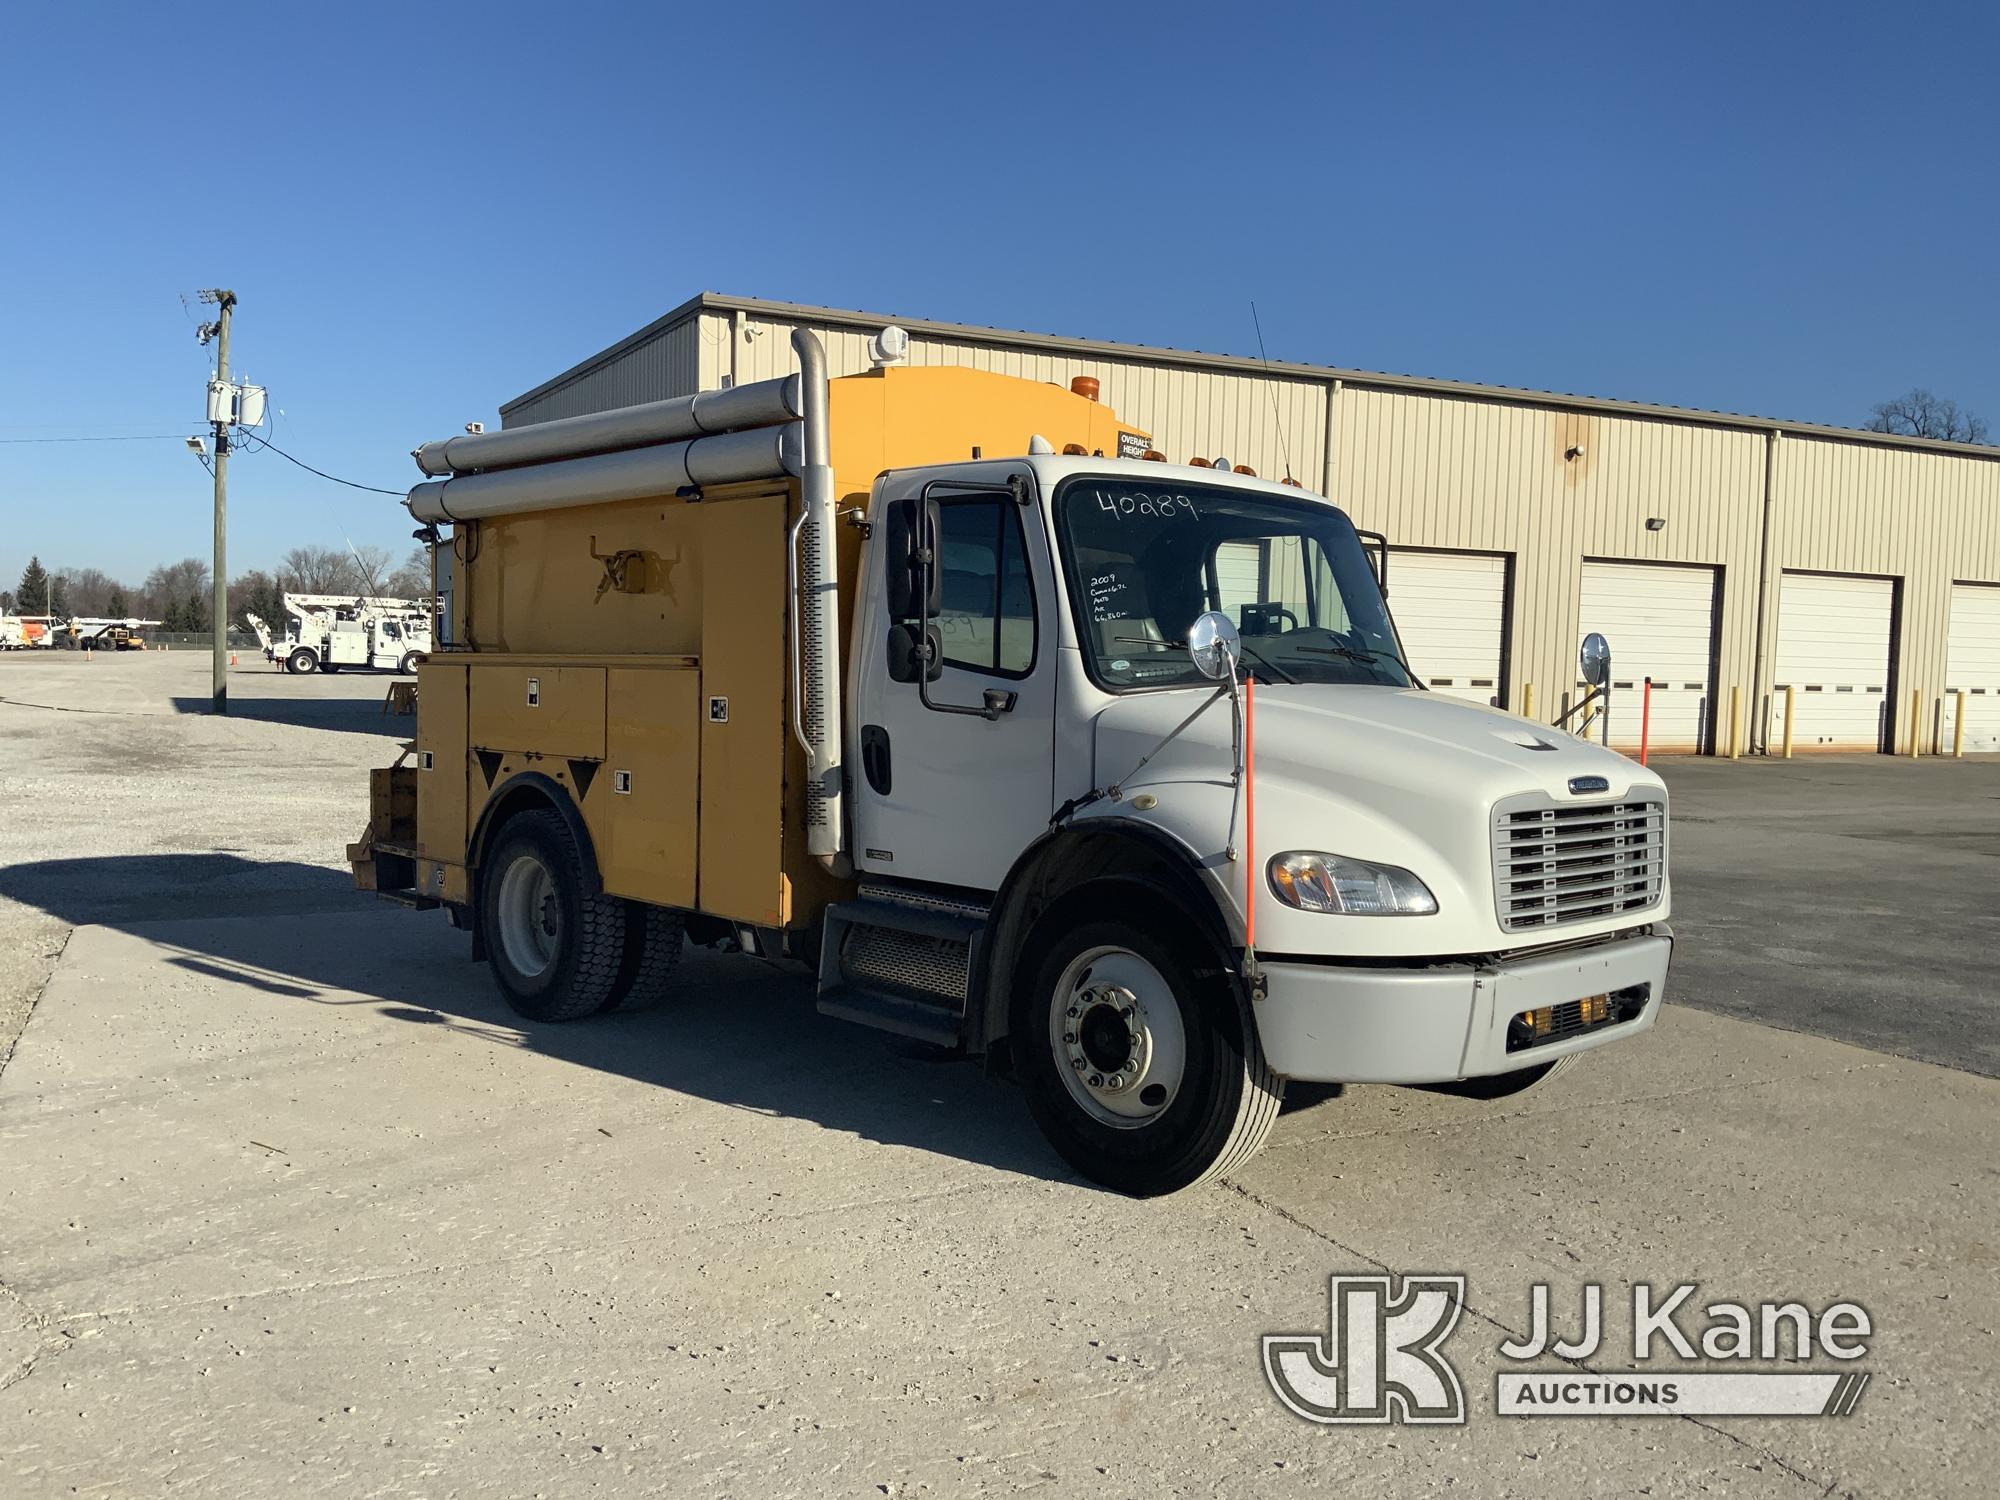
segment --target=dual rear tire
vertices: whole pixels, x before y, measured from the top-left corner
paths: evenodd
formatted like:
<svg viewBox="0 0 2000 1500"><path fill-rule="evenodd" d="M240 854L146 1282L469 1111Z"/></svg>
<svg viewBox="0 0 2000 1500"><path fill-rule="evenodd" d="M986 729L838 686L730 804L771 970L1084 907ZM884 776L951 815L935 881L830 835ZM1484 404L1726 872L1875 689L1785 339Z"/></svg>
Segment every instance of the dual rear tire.
<svg viewBox="0 0 2000 1500"><path fill-rule="evenodd" d="M540 1022L562 1022L614 1010L636 1009L657 1001L667 989L684 947L681 914L591 891L584 854L563 818L551 810L520 813L504 823L485 862L479 890L479 920L494 977L508 1005L524 1018Z"/></svg>

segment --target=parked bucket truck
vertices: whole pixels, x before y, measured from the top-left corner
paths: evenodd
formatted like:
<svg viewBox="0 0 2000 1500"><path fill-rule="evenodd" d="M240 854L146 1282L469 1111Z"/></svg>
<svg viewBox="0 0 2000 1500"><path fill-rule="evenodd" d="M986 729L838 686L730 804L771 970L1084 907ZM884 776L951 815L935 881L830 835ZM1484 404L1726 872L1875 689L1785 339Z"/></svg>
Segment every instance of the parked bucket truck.
<svg viewBox="0 0 2000 1500"><path fill-rule="evenodd" d="M796 376L424 446L408 507L454 566L450 645L423 663L414 759L376 773L368 833L349 850L360 883L411 904L447 906L513 1009L534 1022L571 1021L670 995L684 941L733 946L809 966L821 1011L977 1056L1018 1079L1046 1138L1084 1176L1135 1195L1172 1191L1241 1165L1267 1136L1288 1079L1435 1085L1490 1098L1528 1088L1577 1054L1648 1030L1659 1013L1670 950L1665 786L1630 760L1521 718L1423 690L1404 661L1369 547L1335 502L1218 462L1171 464L1079 380L1072 390L971 369L890 367L829 381L819 341L801 331Z"/></svg>
<svg viewBox="0 0 2000 1500"><path fill-rule="evenodd" d="M257 637L266 659L288 673L338 672L345 665L411 674L420 656L431 649L433 610L430 601L365 596L285 593L281 600L288 621L282 635L253 613L243 617Z"/></svg>

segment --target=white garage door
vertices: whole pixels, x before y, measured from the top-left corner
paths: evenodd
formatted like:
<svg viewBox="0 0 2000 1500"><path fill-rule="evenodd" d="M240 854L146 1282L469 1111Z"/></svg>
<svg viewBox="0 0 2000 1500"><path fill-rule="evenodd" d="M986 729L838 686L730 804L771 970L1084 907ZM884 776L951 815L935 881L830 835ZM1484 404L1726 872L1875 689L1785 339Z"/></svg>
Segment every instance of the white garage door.
<svg viewBox="0 0 2000 1500"><path fill-rule="evenodd" d="M1387 568L1390 609L1404 649L1416 673L1435 691L1484 704L1496 703L1503 693L1502 649L1506 608L1507 559L1501 554L1428 552L1394 549Z"/></svg>
<svg viewBox="0 0 2000 1500"><path fill-rule="evenodd" d="M1959 691L1965 693L1966 725L1964 748L1967 752L2000 752L2000 584L1957 583L1952 586L1949 621L1948 658L1942 748L1948 753L1954 745Z"/></svg>
<svg viewBox="0 0 2000 1500"><path fill-rule="evenodd" d="M1782 741L1786 687L1795 689L1794 749L1799 750L1877 750L1884 746L1894 607L1894 584L1888 579L1786 572L1781 578L1776 663L1768 744L1776 748Z"/></svg>
<svg viewBox="0 0 2000 1500"><path fill-rule="evenodd" d="M1610 644L1612 664L1610 744L1631 754L1639 748L1645 705L1644 680L1653 679L1647 739L1649 753L1698 753L1703 747L1711 717L1716 573L1712 568L1588 560L1583 567L1580 603L1580 632L1601 632Z"/></svg>

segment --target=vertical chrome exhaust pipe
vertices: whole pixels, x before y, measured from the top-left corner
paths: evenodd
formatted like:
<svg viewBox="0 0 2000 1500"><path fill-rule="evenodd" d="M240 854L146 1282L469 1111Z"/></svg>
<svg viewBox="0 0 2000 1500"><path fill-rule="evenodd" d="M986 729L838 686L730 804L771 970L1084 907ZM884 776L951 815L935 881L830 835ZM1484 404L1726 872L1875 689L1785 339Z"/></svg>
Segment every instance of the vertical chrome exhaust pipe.
<svg viewBox="0 0 2000 1500"><path fill-rule="evenodd" d="M808 851L832 874L844 878L853 873L844 840L839 620L838 615L834 479L830 461L827 364L823 346L812 331L799 327L790 340L799 360L803 448L801 511L788 540L792 588L792 641L795 669L792 728L808 758L805 816Z"/></svg>

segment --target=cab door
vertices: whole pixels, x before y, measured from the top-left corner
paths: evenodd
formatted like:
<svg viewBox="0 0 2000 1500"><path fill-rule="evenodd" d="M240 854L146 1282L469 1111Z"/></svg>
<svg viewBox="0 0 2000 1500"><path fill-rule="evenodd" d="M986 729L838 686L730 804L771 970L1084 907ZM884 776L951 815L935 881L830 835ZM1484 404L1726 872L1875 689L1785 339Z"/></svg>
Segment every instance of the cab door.
<svg viewBox="0 0 2000 1500"><path fill-rule="evenodd" d="M854 799L855 863L866 874L995 891L1018 855L1046 827L1051 811L1056 632L1053 624L1054 572L1030 477L1013 484L972 480L889 481L875 508L856 633L849 759ZM926 510L932 517L933 613L928 622L931 670L919 671L911 647L922 644L917 588L893 585L895 572L910 565L911 541Z"/></svg>

